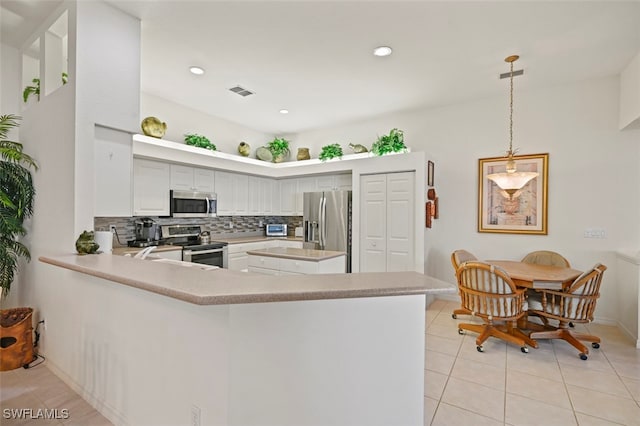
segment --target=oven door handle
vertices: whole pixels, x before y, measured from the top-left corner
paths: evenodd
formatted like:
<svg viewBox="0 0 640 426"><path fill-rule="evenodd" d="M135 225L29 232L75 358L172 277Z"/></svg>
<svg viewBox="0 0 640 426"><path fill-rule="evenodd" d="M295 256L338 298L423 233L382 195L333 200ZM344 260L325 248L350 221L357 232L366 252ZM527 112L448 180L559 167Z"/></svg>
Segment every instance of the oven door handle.
<svg viewBox="0 0 640 426"><path fill-rule="evenodd" d="M205 254L217 253L224 252L225 248L220 248L220 249L200 250L185 250L184 253L185 255L189 256Z"/></svg>
<svg viewBox="0 0 640 426"><path fill-rule="evenodd" d="M209 215L210 213L210 202L208 197L205 197L207 207L206 214Z"/></svg>

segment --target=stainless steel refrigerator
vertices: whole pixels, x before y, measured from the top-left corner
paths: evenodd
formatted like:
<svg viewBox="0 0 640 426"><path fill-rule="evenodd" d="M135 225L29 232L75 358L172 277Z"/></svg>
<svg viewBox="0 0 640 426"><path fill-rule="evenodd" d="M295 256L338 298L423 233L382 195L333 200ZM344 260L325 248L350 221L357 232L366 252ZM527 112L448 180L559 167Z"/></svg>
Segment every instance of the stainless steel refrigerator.
<svg viewBox="0 0 640 426"><path fill-rule="evenodd" d="M351 234L352 202L352 191L326 191L324 192L308 192L303 194L303 223L305 239L304 247L314 249L340 251L346 252L346 259L345 272L351 272Z"/></svg>

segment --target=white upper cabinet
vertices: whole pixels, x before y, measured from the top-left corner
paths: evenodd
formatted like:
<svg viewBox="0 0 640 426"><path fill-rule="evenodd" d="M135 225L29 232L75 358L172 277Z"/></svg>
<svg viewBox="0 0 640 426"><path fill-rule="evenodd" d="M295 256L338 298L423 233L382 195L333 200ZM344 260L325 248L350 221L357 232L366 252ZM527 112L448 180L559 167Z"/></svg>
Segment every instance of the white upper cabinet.
<svg viewBox="0 0 640 426"><path fill-rule="evenodd" d="M305 177L303 178L298 178L298 184L297 191L295 199L295 215L303 215L303 196L304 192L314 192L318 190L315 177Z"/></svg>
<svg viewBox="0 0 640 426"><path fill-rule="evenodd" d="M155 161L134 158L133 165L133 216L168 216L170 212L169 207L170 174L170 165L166 163Z"/></svg>
<svg viewBox="0 0 640 426"><path fill-rule="evenodd" d="M233 174L227 172L215 171L215 191L217 195L217 216L229 216L233 214L235 210L233 183Z"/></svg>
<svg viewBox="0 0 640 426"><path fill-rule="evenodd" d="M288 179L284 179L279 181L280 193L280 208L279 214L284 215L294 215L296 212L296 195L298 191L298 179L294 178L290 178Z"/></svg>
<svg viewBox="0 0 640 426"><path fill-rule="evenodd" d="M320 176L316 178L316 183L317 191L327 191L348 190L352 189L352 174L339 174L337 175L330 175Z"/></svg>
<svg viewBox="0 0 640 426"><path fill-rule="evenodd" d="M264 214L264 203L263 198L261 193L262 189L262 183L263 179L258 177L250 176L248 179L248 214L253 215L260 215Z"/></svg>
<svg viewBox="0 0 640 426"><path fill-rule="evenodd" d="M198 168L179 165L175 164L171 164L171 189L180 190L206 192L214 192L214 171L209 169Z"/></svg>
<svg viewBox="0 0 640 426"><path fill-rule="evenodd" d="M217 195L217 216L245 215L249 214L249 176L240 174L219 171L215 171L215 191Z"/></svg>
<svg viewBox="0 0 640 426"><path fill-rule="evenodd" d="M235 204L234 215L248 215L248 209L249 185L248 175L238 174L233 173L233 179L234 200Z"/></svg>

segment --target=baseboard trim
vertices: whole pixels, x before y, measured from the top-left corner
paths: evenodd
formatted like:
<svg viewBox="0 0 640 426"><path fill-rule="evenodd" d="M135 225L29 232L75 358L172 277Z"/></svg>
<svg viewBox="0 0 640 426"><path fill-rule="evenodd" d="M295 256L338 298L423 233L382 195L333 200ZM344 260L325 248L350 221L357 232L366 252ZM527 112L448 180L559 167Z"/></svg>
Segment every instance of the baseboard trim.
<svg viewBox="0 0 640 426"><path fill-rule="evenodd" d="M46 358L46 362L44 366L48 368L60 379L97 411L115 425L121 425L125 426L131 424L119 412L91 393L86 391L83 387L76 382L65 372L49 358Z"/></svg>

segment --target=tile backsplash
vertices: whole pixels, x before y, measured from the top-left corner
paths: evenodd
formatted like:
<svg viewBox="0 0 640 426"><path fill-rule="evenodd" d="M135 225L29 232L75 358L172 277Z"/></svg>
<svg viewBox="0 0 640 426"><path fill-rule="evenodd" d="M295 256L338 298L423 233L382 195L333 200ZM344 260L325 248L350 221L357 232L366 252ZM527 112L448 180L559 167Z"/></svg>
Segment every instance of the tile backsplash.
<svg viewBox="0 0 640 426"><path fill-rule="evenodd" d="M293 237L295 228L296 227L302 226L302 216L222 216L213 218L203 218L199 219L189 218L150 217L160 225L177 224L196 224L201 226L203 231L208 231L214 236L224 234L226 238L231 234L238 237L258 235L264 232L264 224L283 223L288 225L288 235ZM126 246L126 242L135 238L134 233L135 226L134 224L137 217L94 217L94 230L99 231L108 231L110 225L115 225L118 236L121 244ZM261 221L263 226L259 226Z"/></svg>

